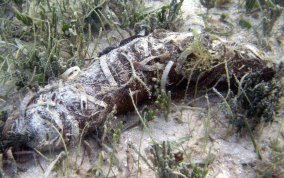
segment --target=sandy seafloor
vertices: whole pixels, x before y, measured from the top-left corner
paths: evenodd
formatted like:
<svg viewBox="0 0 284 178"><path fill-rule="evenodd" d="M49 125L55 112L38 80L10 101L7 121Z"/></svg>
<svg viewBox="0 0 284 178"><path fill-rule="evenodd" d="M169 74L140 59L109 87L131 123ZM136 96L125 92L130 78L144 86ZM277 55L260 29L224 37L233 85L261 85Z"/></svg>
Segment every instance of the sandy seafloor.
<svg viewBox="0 0 284 178"><path fill-rule="evenodd" d="M183 144L174 150L176 152L181 151L184 156L184 161L198 164L203 163L205 159L213 158L211 164L209 164L207 177L212 177L225 178L244 177L248 178L257 176L255 169L256 169L259 161L254 149L252 142L247 134L236 133L220 110L218 104L219 99L216 97L208 97L211 102L212 112L209 119L206 111L207 103L205 99L201 100L193 106L198 108L187 107L186 103L179 101L173 101L172 106L172 111L167 122L162 115L153 120L148 123L149 129L142 129L138 126L123 132L117 150L117 159L109 175L119 177L155 177L155 172L151 170L133 149L128 148L129 143L137 148L146 159L150 162L149 149L154 140L156 142L169 141ZM266 160L271 150L270 145L272 141L278 138L282 145L284 135L283 124L283 114L279 113L274 122L259 126L255 131L256 140ZM65 177L86 177L88 170L95 167L94 165L98 163L97 154L98 148L94 147L95 152L85 157L81 165L82 156L85 149L69 148L72 156L69 159L69 168L65 173ZM199 0L185 0L182 8L184 20L184 26L180 28L180 31L185 31L192 30L201 31L204 27L203 19L199 14L203 14L207 11L199 2ZM244 30L235 24L233 35L224 38L224 40L231 40L240 43L249 44L256 46L257 40L251 30ZM27 178L34 177L43 177L44 172L34 160L31 159L24 162L21 166L25 167L25 171L19 172L19 177ZM217 18L222 13L227 13L233 22L237 22L241 11L235 3L231 3L224 8L214 8L209 11L212 16ZM273 36L269 40L271 43L271 51L262 52L268 60L273 60L278 63L284 60L283 45L277 45ZM46 170L50 162L39 156L39 161L43 169ZM129 120L137 120L138 116L134 113L119 117ZM57 171L50 174L50 177L63 177L62 170L58 169ZM45 154L52 161L59 152ZM153 5L157 6L161 4L161 1L148 2L149 7ZM284 19L283 15L278 21L276 26L283 25ZM109 167L105 159L103 169L106 173ZM104 152L105 158L112 153L105 151ZM92 139L87 139L90 145L94 145ZM78 155L77 160L77 166L75 166L76 155ZM279 34L276 30L275 35Z"/></svg>

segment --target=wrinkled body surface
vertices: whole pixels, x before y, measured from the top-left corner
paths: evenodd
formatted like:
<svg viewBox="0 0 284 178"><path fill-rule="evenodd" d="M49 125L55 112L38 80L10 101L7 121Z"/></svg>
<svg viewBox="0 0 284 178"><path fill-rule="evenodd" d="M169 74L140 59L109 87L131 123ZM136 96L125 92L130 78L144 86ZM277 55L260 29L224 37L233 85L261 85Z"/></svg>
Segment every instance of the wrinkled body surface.
<svg viewBox="0 0 284 178"><path fill-rule="evenodd" d="M130 91L135 94L135 99L137 103L146 99L152 95L154 85L161 80L162 85L178 83L181 78L176 76L183 76L192 80L202 79L204 86L206 82L210 85L222 78L237 76L241 77L247 72L259 69L265 67L260 58L255 52L249 49L234 46L234 49L230 49L226 46L231 44L221 40L209 38L205 33L198 36L201 40L202 45L209 51L210 55L209 61L198 62L205 59L200 59L200 55L196 53L195 48L189 48L193 44L197 37L191 33L181 33L157 31L147 36L135 38L102 55L91 63L89 67L80 71L76 70L76 75L70 71L64 79L46 86L36 93L30 94L22 101L19 117L6 124L4 134L7 140L11 140L16 138L28 146L40 150L55 149L63 147L63 140L66 144L75 143L79 139L82 131L89 132L94 130L102 124L111 112L120 113L129 110L132 106ZM201 78L198 74L202 74Z"/></svg>

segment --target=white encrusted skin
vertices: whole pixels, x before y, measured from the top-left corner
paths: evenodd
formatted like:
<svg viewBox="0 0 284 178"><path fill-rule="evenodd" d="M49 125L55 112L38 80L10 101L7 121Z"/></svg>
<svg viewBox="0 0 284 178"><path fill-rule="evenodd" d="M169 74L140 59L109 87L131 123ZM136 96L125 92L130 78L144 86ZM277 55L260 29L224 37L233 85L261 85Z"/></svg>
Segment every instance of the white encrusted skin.
<svg viewBox="0 0 284 178"><path fill-rule="evenodd" d="M94 59L93 63L87 68L82 70L77 78L72 80L61 81L51 84L56 87L47 86L30 98L23 110L21 116L10 126L10 130L7 137L23 138L23 142L28 146L42 151L52 149L57 149L63 147L63 141L67 144L76 143L83 129L87 124L92 131L103 122L105 118L117 104L123 104L125 96L120 97L121 91L131 89L136 90L139 85L139 81L135 80L129 82L133 74L132 73L130 62L139 62L148 57L154 56L158 56L164 53L170 53L170 60L175 61L178 57L182 49L192 41L193 35L190 33L179 33L159 31L148 36L136 38L128 43L115 49L108 53L101 56L100 59ZM145 72L142 65L142 70L136 69L137 74L147 86L149 85L147 75L152 75L157 71L149 72ZM111 72L113 76L106 76ZM125 56L128 58L126 61Z"/></svg>

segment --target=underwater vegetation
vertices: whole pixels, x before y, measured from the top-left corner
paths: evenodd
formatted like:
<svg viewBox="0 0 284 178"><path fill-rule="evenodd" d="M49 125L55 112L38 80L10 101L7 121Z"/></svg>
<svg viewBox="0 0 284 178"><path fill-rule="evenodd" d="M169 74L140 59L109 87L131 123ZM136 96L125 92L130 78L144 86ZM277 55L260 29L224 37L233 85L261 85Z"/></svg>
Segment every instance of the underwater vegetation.
<svg viewBox="0 0 284 178"><path fill-rule="evenodd" d="M35 0L0 0L0 84L12 86L5 96L0 95L0 101L9 100L9 95L14 90L22 91L31 90L36 94L24 106L24 118L27 111L39 107L46 112L47 116L51 116L50 112L56 108L53 102L57 95L50 97L52 101L47 101L46 96L51 92L59 92L54 88L42 89L42 86L48 86L54 84L60 78L65 82L69 80L62 73L71 67L80 69L90 65L94 58L100 57L136 39L150 34L157 29L166 29L170 31L178 31L184 20L181 15L181 6L185 0L173 0L169 3L158 8L147 7L144 0L84 0L80 1L70 0L53 1ZM155 87L154 98L157 109L152 106L145 106L141 116L136 105L136 91L127 90L124 94L129 92L133 106L139 117L142 129L148 130L148 121L153 120L159 113L163 113L167 121L172 119L168 117L172 110L172 93L165 91L168 76L171 76L170 69L174 66L186 81L182 92L186 100L189 92L196 97L201 93L207 97L209 114L211 108L207 94L214 94L223 99L222 107L231 125L239 131L244 129L251 138L257 154L262 162L257 168L260 175L281 177L283 162L283 150L275 141L273 151L269 160L265 160L254 138L254 130L262 123L266 124L273 121L278 110L283 109L283 103L279 102L283 95L283 64L277 65L270 68L262 68L256 63L248 63L254 67L247 68L242 65L245 60L232 61L232 59L249 58L256 55L251 53L247 56L238 49L236 44L226 44L218 43L218 36L231 36L236 25L246 30L251 30L257 37L265 39L275 35L273 29L283 12L283 0L247 0L239 1L240 15L238 20L232 22L227 14L221 14L217 21L211 17L210 10L216 7L223 8L234 0L200 0L201 4L208 9L206 14L202 14L205 25L205 32L200 35L193 33L194 39L184 50L176 42L171 49L177 50L179 54L178 63L166 69L156 73L156 77L146 80ZM204 177L208 174L211 157L200 164L194 164L186 160L183 152L174 153L172 143L164 141L160 144L154 142L149 153L154 157L149 167L156 172L157 177ZM111 173L111 168L117 161L116 154L121 132L121 122L116 129L112 122L117 108L111 106L105 113L111 113L106 116L100 116L103 125L97 129L96 138L101 146L113 151L107 157L103 151L99 153L98 162L95 167L89 170L87 174L106 177ZM77 115L80 109L85 109L80 116L86 118L85 111L94 106L105 108L106 104L93 99L81 88L76 85L75 89L71 87L71 91L76 90L79 96L69 109ZM144 82L136 70L137 66L147 70L152 70L160 60L164 63L163 56L169 57L168 53L145 59L144 66L138 62L128 66L133 75L131 79L147 89ZM22 147L16 143L31 141L32 137L28 134L21 137L22 131L18 136L2 145L3 137L0 133L0 143L1 152L12 152L10 146ZM60 133L60 129L51 128L58 140L64 140L63 135L67 134L63 154L59 155L55 162L69 162L67 146L69 139L67 131ZM13 116L0 108L0 129L2 132L7 119ZM76 133L80 141L89 149L89 143L82 140L89 128L87 123L86 127L78 129L81 134ZM106 38L110 48L101 52L97 48L102 38ZM106 158L111 166L105 175L101 168ZM257 20L257 25L251 22L256 11L260 14ZM111 45L125 38L117 47ZM225 30L216 28L221 23ZM221 91L215 89L221 86L226 89ZM168 48L174 40L166 44ZM176 52L171 59L177 57ZM240 71L244 75L236 75ZM211 24L217 24L215 29ZM62 108L55 110L61 112ZM58 117L54 115L51 120ZM113 37L111 33L117 33Z"/></svg>
<svg viewBox="0 0 284 178"><path fill-rule="evenodd" d="M67 0L57 1L49 1L37 0L29 1L21 0L10 1L4 0L0 5L1 24L0 29L0 60L1 66L0 81L4 84L8 81L20 89L24 87L33 88L37 88L38 85L42 86L47 84L52 80L56 79L67 69L73 66L84 67L96 53L96 45L92 50L90 44L96 42L101 38L103 34L107 37L110 44L112 43L108 36L108 30L115 30L120 34L122 39L127 37L121 33L126 30L131 36L143 30L148 34L157 28L162 28L174 30L181 22L180 9L183 1L174 0L169 4L156 9L150 8L146 8L144 1L138 0L131 1L125 0L114 1L110 0L94 0L96 1L84 0L79 2Z"/></svg>

